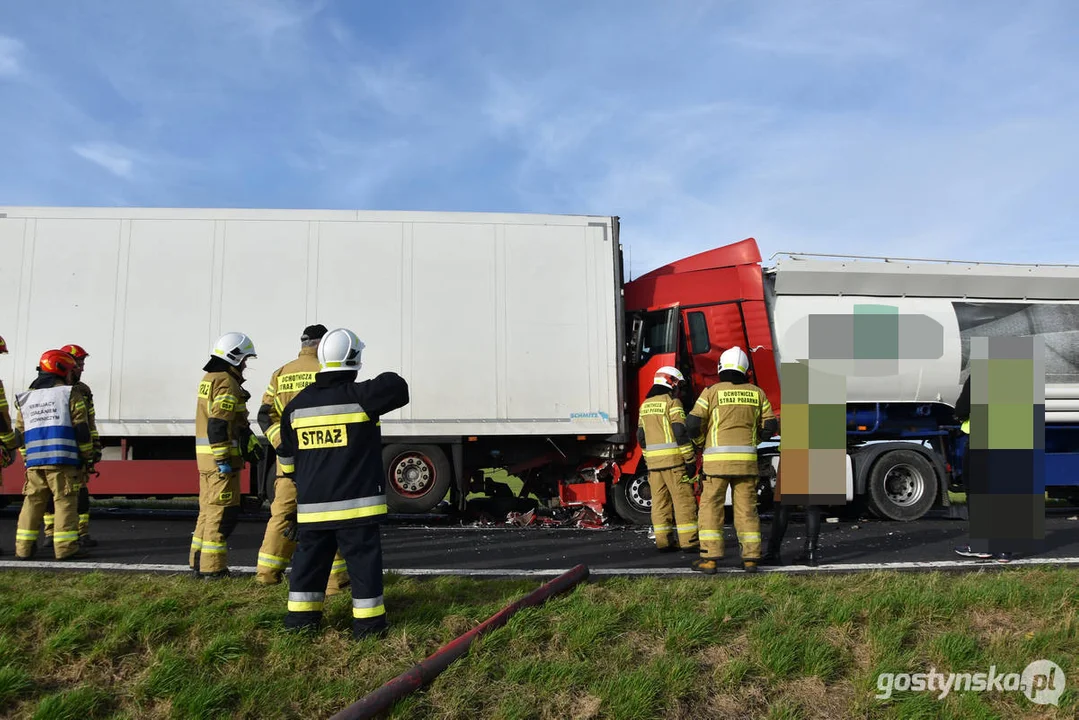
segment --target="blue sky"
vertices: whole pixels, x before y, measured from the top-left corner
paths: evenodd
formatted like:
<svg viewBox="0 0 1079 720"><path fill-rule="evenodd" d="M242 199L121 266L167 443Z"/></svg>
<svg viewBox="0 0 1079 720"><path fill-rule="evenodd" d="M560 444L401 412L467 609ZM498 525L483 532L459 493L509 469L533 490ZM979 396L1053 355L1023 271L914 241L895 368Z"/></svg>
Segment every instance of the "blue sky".
<svg viewBox="0 0 1079 720"><path fill-rule="evenodd" d="M0 204L333 208L537 212L619 215L635 275L685 255L754 236L766 256L785 250L1009 261L1079 262L1079 4L1068 0L933 2L851 0L847 2L707 2L703 0L330 2L277 0L45 0L5 4L0 30Z"/></svg>

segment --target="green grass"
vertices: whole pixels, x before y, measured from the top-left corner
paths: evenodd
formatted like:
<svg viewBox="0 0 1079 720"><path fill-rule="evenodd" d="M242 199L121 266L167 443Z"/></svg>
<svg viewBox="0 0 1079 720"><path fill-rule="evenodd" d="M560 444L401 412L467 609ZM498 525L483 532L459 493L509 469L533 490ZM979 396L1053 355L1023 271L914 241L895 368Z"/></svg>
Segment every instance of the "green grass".
<svg viewBox="0 0 1079 720"><path fill-rule="evenodd" d="M400 702L389 715L395 718L568 718L1073 717L1079 712L1079 584L1074 570L1009 568L1002 571L961 575L882 573L818 577L771 575L689 579L615 578L585 584L541 607L523 610L481 640L429 686ZM538 581L387 578L385 596L393 629L386 640L351 641L348 597L330 597L323 631L308 639L283 632L286 587L264 588L245 578L204 584L182 577L20 572L0 573L0 716L7 718L327 718L537 586ZM899 693L885 702L874 698L880 672L985 672L993 664L1002 672L1018 672L1037 659L1052 659L1065 670L1069 686L1058 708L1033 706L1021 693L955 693L942 700L928 693Z"/></svg>

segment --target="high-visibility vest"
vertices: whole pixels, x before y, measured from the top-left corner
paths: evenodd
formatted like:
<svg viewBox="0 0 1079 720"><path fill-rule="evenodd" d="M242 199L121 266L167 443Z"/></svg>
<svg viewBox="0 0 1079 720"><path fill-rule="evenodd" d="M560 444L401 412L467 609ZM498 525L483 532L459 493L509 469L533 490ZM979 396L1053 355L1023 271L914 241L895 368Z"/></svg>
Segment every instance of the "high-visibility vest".
<svg viewBox="0 0 1079 720"><path fill-rule="evenodd" d="M17 396L24 427L25 467L52 466L78 466L81 458L70 409L72 386L58 386L27 391Z"/></svg>

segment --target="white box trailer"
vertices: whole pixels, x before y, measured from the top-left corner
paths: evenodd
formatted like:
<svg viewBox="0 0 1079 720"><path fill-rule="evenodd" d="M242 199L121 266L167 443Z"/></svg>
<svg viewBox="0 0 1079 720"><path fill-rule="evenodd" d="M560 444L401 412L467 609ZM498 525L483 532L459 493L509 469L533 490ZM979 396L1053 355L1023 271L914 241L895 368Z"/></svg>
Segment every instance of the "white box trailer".
<svg viewBox="0 0 1079 720"><path fill-rule="evenodd" d="M11 354L0 358L0 374L12 390L26 388L42 351L68 343L82 344L90 354L84 379L94 391L99 429L112 449L106 459L191 460L185 453L193 435L197 386L214 340L227 330L250 334L259 354L246 371L252 421L272 370L297 356L302 328L313 323L353 329L366 344L361 379L385 370L400 372L410 384L411 404L383 419L383 435L401 447L436 446L461 469L461 444L490 438L536 440L550 452L549 438L599 438L624 434L622 273L617 217L466 213L187 209L0 207L0 332L9 342ZM132 476L141 488L166 486L162 465ZM447 471L443 458L427 458L429 473ZM107 478L94 491L111 495ZM186 484L198 488L194 470Z"/></svg>

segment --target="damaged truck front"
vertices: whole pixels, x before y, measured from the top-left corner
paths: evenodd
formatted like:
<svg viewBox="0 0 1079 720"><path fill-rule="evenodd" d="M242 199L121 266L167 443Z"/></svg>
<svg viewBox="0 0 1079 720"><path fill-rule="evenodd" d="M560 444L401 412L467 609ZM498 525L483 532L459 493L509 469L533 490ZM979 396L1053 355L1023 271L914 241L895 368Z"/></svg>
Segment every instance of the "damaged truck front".
<svg viewBox="0 0 1079 720"><path fill-rule="evenodd" d="M691 380L682 401L688 408L704 388L717 380L716 364L722 351L736 345L749 350L752 381L765 390L777 414L782 414L779 362L808 358L810 317L853 318L861 312L893 316L896 327L917 328L919 353L902 352L887 362L891 370L847 376L847 444L846 501L863 500L870 511L881 518L907 522L923 517L934 505L949 505L948 490L965 491L961 447L966 440L952 414L968 370L971 336L1038 335L1046 344L1045 486L1050 496L1079 499L1079 267L898 259L860 256L816 256L786 253L773 267L764 268L755 240L749 239L672 263L627 284L625 292L628 317L627 396L634 404L660 366L675 365ZM631 443L610 487L611 505L624 519L643 524L649 523L650 497L639 449ZM758 447L761 505L768 506L779 461L776 441ZM636 422L635 404L626 411L631 425Z"/></svg>

